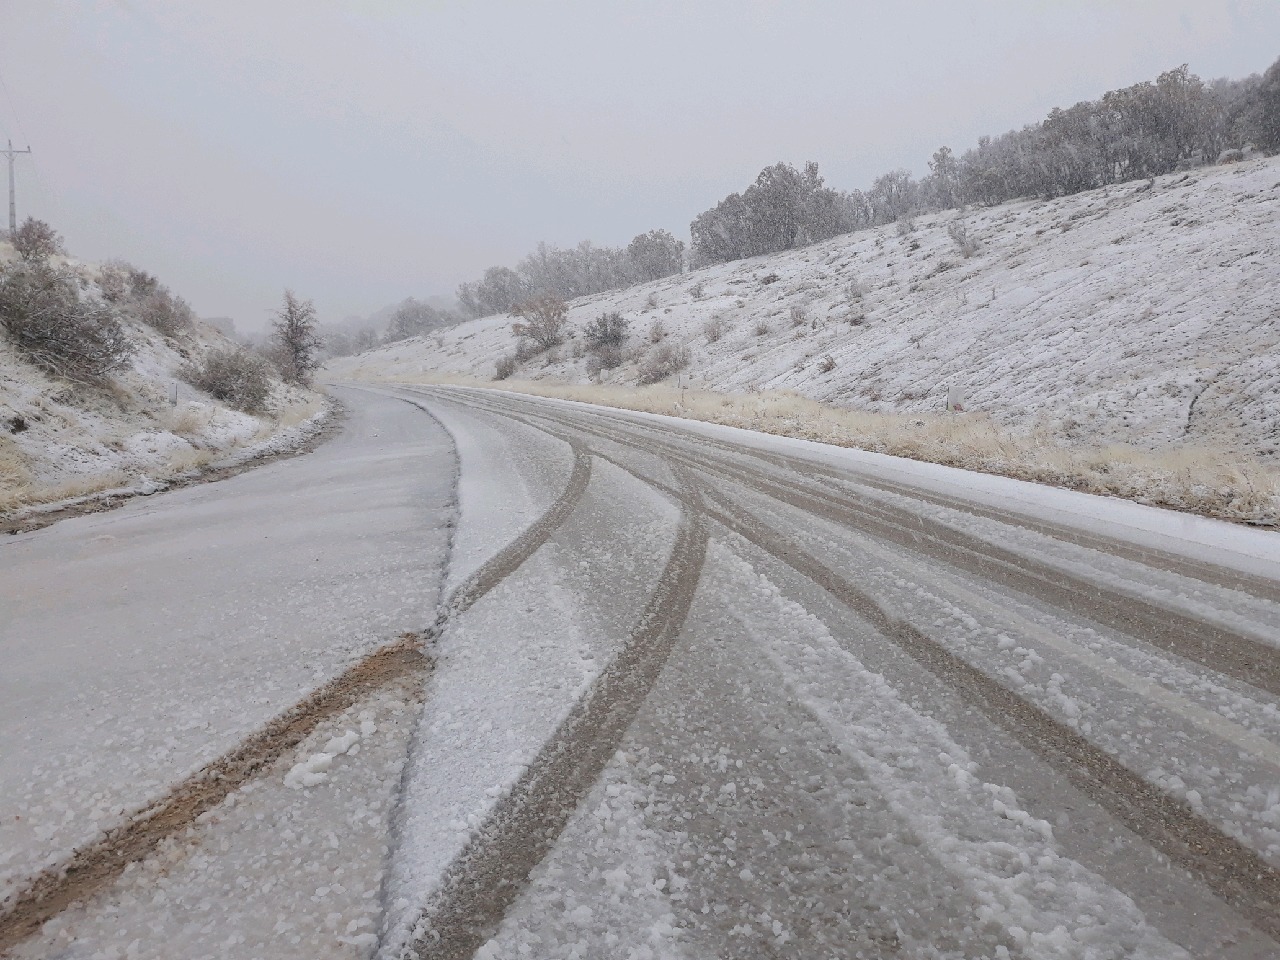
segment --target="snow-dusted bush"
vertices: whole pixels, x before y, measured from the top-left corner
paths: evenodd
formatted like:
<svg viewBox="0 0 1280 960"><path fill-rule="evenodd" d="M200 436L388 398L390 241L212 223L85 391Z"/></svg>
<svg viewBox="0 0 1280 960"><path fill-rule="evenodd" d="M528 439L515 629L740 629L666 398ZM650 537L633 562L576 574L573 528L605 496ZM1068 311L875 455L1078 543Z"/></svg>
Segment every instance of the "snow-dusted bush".
<svg viewBox="0 0 1280 960"><path fill-rule="evenodd" d="M53 375L79 382L96 382L128 362L135 350L112 308L105 304L81 298L79 278L69 271L52 267L46 263L19 261L0 273L0 321L8 337L27 359Z"/></svg>
<svg viewBox="0 0 1280 960"><path fill-rule="evenodd" d="M98 285L104 299L111 303L116 304L122 303L130 294L129 275L130 265L120 260L110 260L100 267L98 278Z"/></svg>
<svg viewBox="0 0 1280 960"><path fill-rule="evenodd" d="M266 360L244 349L234 347L210 352L200 362L189 362L179 371L183 379L219 400L246 412L259 413L266 409L273 385L269 364Z"/></svg>
<svg viewBox="0 0 1280 960"><path fill-rule="evenodd" d="M153 289L133 305L132 310L138 318L168 338L178 337L187 333L192 329L195 318L194 311L182 298L175 295L164 285L156 284Z"/></svg>
<svg viewBox="0 0 1280 960"><path fill-rule="evenodd" d="M963 220L955 220L948 225L947 232L964 258L969 259L981 249L980 241L969 233L967 225Z"/></svg>
<svg viewBox="0 0 1280 960"><path fill-rule="evenodd" d="M722 317L715 316L705 322L702 328L702 331L708 343L713 343L719 341L724 335L727 330L727 325Z"/></svg>
<svg viewBox="0 0 1280 960"><path fill-rule="evenodd" d="M518 361L516 355L505 355L496 360L495 367L494 379L499 381L510 378L514 373L517 367Z"/></svg>
<svg viewBox="0 0 1280 960"><path fill-rule="evenodd" d="M651 325L647 333L647 337L650 342L656 344L661 342L669 334L666 326L660 319L654 321Z"/></svg>
<svg viewBox="0 0 1280 960"><path fill-rule="evenodd" d="M46 222L29 217L13 232L10 241L20 259L29 263L38 263L46 261L53 256L64 253L62 240L55 230Z"/></svg>
<svg viewBox="0 0 1280 960"><path fill-rule="evenodd" d="M175 295L154 276L122 260L110 260L98 270L97 284L104 299L167 337L174 338L189 334L193 327L195 319L194 311L182 298Z"/></svg>
<svg viewBox="0 0 1280 960"><path fill-rule="evenodd" d="M586 347L589 351L598 352L609 349L620 350L629 335L629 323L619 312L610 312L602 314L585 326L584 335Z"/></svg>
<svg viewBox="0 0 1280 960"><path fill-rule="evenodd" d="M553 296L543 295L525 301L515 306L511 312L522 320L513 324L512 330L521 342L533 346L533 353L551 349L561 344L565 338L565 327L567 323L567 305L561 300Z"/></svg>
<svg viewBox="0 0 1280 960"><path fill-rule="evenodd" d="M690 362L690 355L686 346L667 343L661 343L642 362L639 372L639 383L644 384L654 384L687 367Z"/></svg>

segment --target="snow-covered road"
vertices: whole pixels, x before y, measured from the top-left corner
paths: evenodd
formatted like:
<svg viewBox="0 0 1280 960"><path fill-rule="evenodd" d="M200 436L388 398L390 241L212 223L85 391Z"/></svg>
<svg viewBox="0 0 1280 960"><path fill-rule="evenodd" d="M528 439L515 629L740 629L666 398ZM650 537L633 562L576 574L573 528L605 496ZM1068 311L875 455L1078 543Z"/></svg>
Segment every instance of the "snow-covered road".
<svg viewBox="0 0 1280 960"><path fill-rule="evenodd" d="M341 391L354 413L343 437L307 458L50 529L0 549L4 625L6 749L0 760L0 855L8 890L205 763L397 633L427 627L444 583L432 673L400 673L362 691L196 822L14 948L18 956L580 958L786 957L1267 958L1280 952L1280 546L1275 535L1007 480L713 426L486 391L403 388ZM228 542L243 560L240 572L206 558ZM284 631L310 612L308 631Z"/></svg>

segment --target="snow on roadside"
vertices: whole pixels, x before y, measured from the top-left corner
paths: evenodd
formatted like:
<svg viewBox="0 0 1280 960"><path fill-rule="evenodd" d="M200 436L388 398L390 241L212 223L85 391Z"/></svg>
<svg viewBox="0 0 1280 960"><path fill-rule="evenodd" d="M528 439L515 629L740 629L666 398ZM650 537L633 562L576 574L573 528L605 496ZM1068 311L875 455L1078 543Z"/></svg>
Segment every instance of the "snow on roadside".
<svg viewBox="0 0 1280 960"><path fill-rule="evenodd" d="M300 448L323 431L336 414L333 405L327 404L300 423L281 429L264 440L239 448L239 443L261 433L262 427L255 422L255 433L246 435L230 434L226 445L232 447L234 452L196 468L173 473L162 470L157 472L164 479L155 479L142 473L130 484L100 490L87 494L19 508L5 514L6 519L14 521L60 511L83 504L142 496L149 496L167 489L175 482L198 480L208 472L237 468L260 459L289 453ZM137 434L132 441L147 444L145 448L154 453L154 442L148 443L150 435L162 438L172 436L164 434L155 435ZM173 437L166 445L170 449L190 449L185 444L180 446Z"/></svg>
<svg viewBox="0 0 1280 960"><path fill-rule="evenodd" d="M593 410L610 417L623 417L641 424L669 425L681 431L717 439L757 450L795 456L849 472L850 481L856 482L860 474L936 493L1093 533L1245 572L1280 580L1280 539L1273 532L1111 497L1050 487L1037 483L825 443L809 439L775 435L728 425L687 420L663 414L618 409L540 396L530 402L573 410Z"/></svg>
<svg viewBox="0 0 1280 960"><path fill-rule="evenodd" d="M148 484L184 477L222 457L240 463L266 452L278 452L297 439L296 427L317 414L324 403L320 394L276 381L272 387L267 413L252 414L236 409L182 381L182 367L208 352L237 346L214 328L198 321L181 337L169 338L127 313L120 314L122 328L136 350L128 364L97 385L75 383L52 376L28 361L0 330L0 515L35 505L69 501L98 493L145 492ZM66 266L80 276L88 298L101 297L96 267L67 259Z"/></svg>
<svg viewBox="0 0 1280 960"><path fill-rule="evenodd" d="M1280 522L1280 449L1273 426L1280 414L1280 331L1272 311L1280 288L1274 252L1280 245L1280 162L1273 158L1157 178L1154 190L1130 184L1068 197L918 217L916 231L900 237L892 226L854 233L801 249L711 267L569 303L573 335L602 312L621 312L632 326L627 362L595 384L580 339L523 363L507 386L682 414L1135 499L1250 523ZM492 382L494 360L515 350L509 316L492 316L329 363L330 376L372 380ZM635 388L645 358L673 342L689 349L692 363L676 383ZM983 242L983 250L967 260L955 250L946 228L958 218ZM965 415L945 415L949 386L962 391ZM724 334L709 338L707 324L718 324Z"/></svg>
<svg viewBox="0 0 1280 960"><path fill-rule="evenodd" d="M1280 449L1267 426L1280 412L1280 367L1274 349L1280 338L1271 313L1280 285L1273 251L1280 245L1280 160L1273 158L1158 177L1151 191L1135 183L1058 198L920 216L914 232L900 237L892 224L782 253L723 264L571 302L569 320L576 329L604 311L620 311L632 322L631 350L644 355L651 324L661 322L667 340L688 343L694 352L684 383L720 390L783 389L872 411L942 412L949 383L964 387L966 408L987 411L1003 424L1042 425L1067 440L1176 445L1187 439L1217 446L1231 442L1276 462ZM509 318L495 315L330 363L335 376L392 378L431 371L492 378L494 360L514 348ZM587 383L586 360L566 349L528 361L517 377ZM954 219L964 219L984 249L966 260L946 232ZM635 383L636 365L631 361L608 376L610 383ZM702 328L711 319L722 320L726 334L709 343ZM848 287L856 282L866 292L851 300Z"/></svg>

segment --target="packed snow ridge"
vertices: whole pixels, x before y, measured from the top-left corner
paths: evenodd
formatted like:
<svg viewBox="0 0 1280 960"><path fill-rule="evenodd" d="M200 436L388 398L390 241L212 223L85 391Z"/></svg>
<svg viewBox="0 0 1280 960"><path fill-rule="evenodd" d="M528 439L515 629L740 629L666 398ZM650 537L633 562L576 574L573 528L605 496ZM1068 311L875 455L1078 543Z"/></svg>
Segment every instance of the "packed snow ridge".
<svg viewBox="0 0 1280 960"><path fill-rule="evenodd" d="M606 383L635 384L645 360L664 344L688 347L682 384L720 391L791 390L816 400L873 412L944 412L950 388L968 411L984 413L1013 430L1038 432L1053 443L1124 443L1155 450L1197 446L1249 455L1271 465L1280 464L1280 442L1274 426L1280 416L1280 262L1280 160L1270 158L1196 170L1059 198L932 214L779 254L722 264L570 303L569 319L575 334L566 345L519 364L516 378L587 383L593 379L580 329L602 313L620 311L631 327L623 366L597 375ZM453 373L491 380L496 358L515 352L510 316L496 315L330 363L333 376L394 380ZM958 220L979 248L966 257L949 229Z"/></svg>

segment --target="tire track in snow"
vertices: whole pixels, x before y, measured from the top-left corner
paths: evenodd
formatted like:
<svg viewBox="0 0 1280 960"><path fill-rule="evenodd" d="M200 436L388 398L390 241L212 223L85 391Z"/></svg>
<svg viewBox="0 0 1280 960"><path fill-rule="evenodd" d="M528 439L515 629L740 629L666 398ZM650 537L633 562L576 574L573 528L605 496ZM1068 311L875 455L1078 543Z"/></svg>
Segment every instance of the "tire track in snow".
<svg viewBox="0 0 1280 960"><path fill-rule="evenodd" d="M1162 854L1200 879L1214 894L1240 912L1259 932L1280 942L1280 872L1251 849L1198 815L1193 809L1129 769L1122 762L905 621L896 620L863 591L740 508L719 491L703 483L701 491L710 504L705 514L805 576L866 620L913 659L1016 740L1057 769L1120 822ZM551 422L640 450L698 470L714 481L716 472L666 444L603 433L559 417L546 416ZM792 503L802 510L824 516L820 501ZM639 477L657 489L681 499L681 493L656 480ZM597 450L595 454L636 476L634 469ZM760 491L788 501L774 489ZM513 416L508 410L494 409L495 413ZM758 489L757 483L737 478Z"/></svg>
<svg viewBox="0 0 1280 960"><path fill-rule="evenodd" d="M111 884L130 863L145 858L165 840L187 830L201 814L221 804L233 792L268 769L279 758L298 746L322 721L344 711L375 690L405 676L424 675L432 665L423 648L424 635L408 633L360 660L223 755L176 785L166 795L95 842L77 849L67 858L36 875L0 912L0 955L36 932L44 923L74 903L85 900Z"/></svg>
<svg viewBox="0 0 1280 960"><path fill-rule="evenodd" d="M1060 771L1124 825L1170 859L1199 877L1213 893L1236 909L1259 931L1280 942L1280 872L1249 848L1197 815L1189 806L1159 789L1082 735L1064 725L908 623L890 616L872 597L786 539L770 531L715 490L703 488L709 502L708 516L810 579L871 624L876 629L1005 732Z"/></svg>
<svg viewBox="0 0 1280 960"><path fill-rule="evenodd" d="M724 494L704 483L701 492L712 505L704 513L802 574L866 620L902 650L1016 740L1057 769L1120 822L1162 854L1200 879L1214 894L1240 912L1258 931L1280 942L1280 872L1244 844L1224 832L1102 749L905 621L897 620L856 586L728 500ZM677 466L686 489L678 491L659 481L639 475L635 469L598 450L593 453L688 506L699 494L688 489L690 468L714 481L727 478L720 465L696 461L686 452L654 438L606 432L539 410L533 418L649 453ZM848 526L853 506L833 498L794 494L760 473L742 469L734 479L803 510L830 519L832 510L843 512L836 521ZM477 407L536 426L531 420L502 406L477 403ZM920 551L917 532L903 525L898 539L909 539L905 545ZM569 436L546 430L568 443ZM440 956L461 957L471 955L447 953ZM952 560L954 545L946 553Z"/></svg>
<svg viewBox="0 0 1280 960"><path fill-rule="evenodd" d="M591 455L579 442L569 441L574 455L574 465L564 491L539 519L477 570L468 580L458 586L445 604L442 613L444 619L462 614L504 579L516 570L541 547L575 510L586 491L591 475Z"/></svg>
<svg viewBox="0 0 1280 960"><path fill-rule="evenodd" d="M692 468L742 482L772 498L936 560L940 559L961 569L1097 623L1275 695L1280 695L1280 649L1254 638L1072 575L1069 571L1036 561L967 533L935 523L925 525L924 518L888 504L855 503L800 482L785 486L759 470L694 457L686 450L636 431L629 442L621 433L596 435L618 442L628 443ZM540 414L564 425L593 434L591 429L551 415Z"/></svg>
<svg viewBox="0 0 1280 960"><path fill-rule="evenodd" d="M742 482L774 499L953 566L1165 650L1274 695L1280 695L1280 648L1240 633L1091 582L954 529L933 522L925 526L923 519L899 508L878 504L853 504L832 495L806 487L782 485L758 473L715 464L703 469Z"/></svg>
<svg viewBox="0 0 1280 960"><path fill-rule="evenodd" d="M1106 553L1213 585L1240 591L1264 600L1280 603L1280 585L1270 579L1153 548L1137 545L1102 534L1073 529L1046 519L967 501L961 498L895 481L841 470L801 457L739 445L676 427L670 427L702 446L737 456L749 456L766 464L791 470L801 476L818 475L842 482L851 482L1014 526L1080 546ZM653 429L626 416L594 410L584 411L594 419L637 433L652 435ZM518 405L538 408L539 415L548 416L547 408L522 397L513 397Z"/></svg>
<svg viewBox="0 0 1280 960"><path fill-rule="evenodd" d="M593 787L664 667L689 611L705 557L707 537L702 511L690 507L698 498L682 477L686 490L680 501L685 510L674 547L656 587L626 643L562 723L507 796L499 802L444 877L425 907L408 943L399 948L398 956L463 960L472 956L496 931L534 869L549 852L580 802Z"/></svg>
<svg viewBox="0 0 1280 960"><path fill-rule="evenodd" d="M74 851L68 858L36 875L0 909L0 954L35 933L45 922L74 903L88 898L112 883L130 863L147 857L162 841L187 829L202 813L220 804L231 794L302 742L320 722L341 712L377 688L406 675L427 673L432 663L422 648L437 636L449 618L461 614L513 572L538 549L571 514L583 496L590 479L591 457L579 443L569 440L575 456L573 470L564 491L542 516L459 586L444 603L434 625L421 633L405 633L399 640L375 651L292 707L218 759L182 781L126 824L107 833L101 840ZM415 401L399 398L425 411L431 412Z"/></svg>

